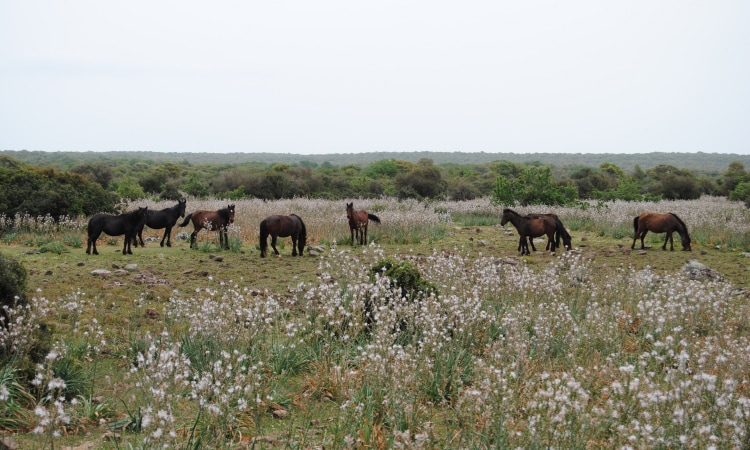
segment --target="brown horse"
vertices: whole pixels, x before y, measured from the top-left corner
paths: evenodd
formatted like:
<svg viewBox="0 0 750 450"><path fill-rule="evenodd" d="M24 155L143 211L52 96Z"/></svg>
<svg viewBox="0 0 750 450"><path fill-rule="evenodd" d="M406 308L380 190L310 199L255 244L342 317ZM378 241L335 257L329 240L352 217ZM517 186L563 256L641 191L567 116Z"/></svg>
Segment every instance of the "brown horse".
<svg viewBox="0 0 750 450"><path fill-rule="evenodd" d="M557 227L555 235L555 244L558 248L560 245L560 241L562 238L563 246L566 250L572 250L572 237L570 236L562 222L556 214L549 213L547 214L529 214L526 216L533 218L547 216L555 220ZM533 251L536 251L535 247L533 243L533 238L529 236L529 242L531 245ZM545 249L547 252L550 248L550 241L548 241Z"/></svg>
<svg viewBox="0 0 750 450"><path fill-rule="evenodd" d="M191 248L195 247L196 237L199 231L204 228L209 231L216 230L219 234L219 242L221 247L225 249L229 249L229 245L227 231L228 226L234 222L235 212L235 205L231 204L224 208L216 211L198 210L186 216L184 221L178 226L184 227L192 220L194 230L191 234Z"/></svg>
<svg viewBox="0 0 750 450"><path fill-rule="evenodd" d="M684 251L691 251L691 239L688 233L687 227L683 221L674 213L663 213L645 212L634 218L633 222L635 233L633 242L631 249L635 248L636 241L640 238L641 242L641 249L645 249L644 239L648 231L656 233L666 233L666 237L662 249L666 250L667 241L670 243L670 251L674 251L673 240L673 231L679 233Z"/></svg>
<svg viewBox="0 0 750 450"><path fill-rule="evenodd" d="M548 249L551 245L551 251L554 252L560 241L555 242L555 234L559 233L558 228L558 224L555 219L547 215L538 215L534 217L528 216L523 216L509 208L503 210L501 225L504 226L507 222L511 222L517 230L520 236L518 250L522 255L530 255L527 239L544 235L548 236Z"/></svg>
<svg viewBox="0 0 750 450"><path fill-rule="evenodd" d="M380 219L376 215L368 213L364 210L354 211L353 207L353 203L347 203L346 208L346 212L350 228L351 236L351 245L353 246L355 234L356 232L358 243L363 246L367 241L367 232L369 220L380 223Z"/></svg>
<svg viewBox="0 0 750 450"><path fill-rule="evenodd" d="M260 243L261 257L265 257L267 248L267 238L271 234L271 246L275 254L279 256L279 252L276 247L277 237L292 237L292 256L297 256L297 250L299 250L299 255L302 256L304 247L306 243L306 228L304 223L300 217L295 214L287 215L273 215L266 218L260 223Z"/></svg>

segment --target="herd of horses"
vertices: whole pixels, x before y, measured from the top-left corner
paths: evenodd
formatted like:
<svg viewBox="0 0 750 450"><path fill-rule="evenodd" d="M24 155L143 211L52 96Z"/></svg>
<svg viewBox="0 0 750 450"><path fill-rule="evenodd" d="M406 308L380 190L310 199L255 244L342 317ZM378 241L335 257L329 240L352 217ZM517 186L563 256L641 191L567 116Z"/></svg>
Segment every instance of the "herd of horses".
<svg viewBox="0 0 750 450"><path fill-rule="evenodd" d="M86 253L97 255L96 242L102 233L112 236L125 235L122 254L132 254L131 244L144 246L142 235L143 227L165 230L159 246L171 247L171 231L176 226L183 227L192 222L194 229L190 236L190 246L195 248L197 234L202 229L218 232L220 247L229 249L228 228L235 220L235 205L231 204L219 210L197 210L185 216L186 200L181 198L176 205L157 211L142 207L119 215L97 214L91 217L88 223L88 236ZM522 255L530 255L529 245L536 253L533 238L547 236L545 251L555 252L561 245L566 250L572 250L572 239L559 217L554 214L530 214L522 215L509 208L505 208L502 213L501 226L511 223L519 234L518 252ZM264 258L267 254L269 235L274 255L280 255L276 245L278 237L290 237L292 241L292 256L302 256L307 242L307 230L303 221L297 214L269 216L261 221L259 236L260 256ZM649 231L656 233L666 233L663 249L670 243L670 250L674 251L673 232L680 235L683 251L691 251L691 241L686 224L675 213L664 213L644 212L633 219L634 237L631 249L635 249L637 239L641 241L641 249L645 249L644 238ZM356 240L359 245L366 245L368 225L370 221L381 223L379 217L364 210L354 210L353 203L346 203L346 213L351 235L351 246ZM181 216L184 222L176 225Z"/></svg>

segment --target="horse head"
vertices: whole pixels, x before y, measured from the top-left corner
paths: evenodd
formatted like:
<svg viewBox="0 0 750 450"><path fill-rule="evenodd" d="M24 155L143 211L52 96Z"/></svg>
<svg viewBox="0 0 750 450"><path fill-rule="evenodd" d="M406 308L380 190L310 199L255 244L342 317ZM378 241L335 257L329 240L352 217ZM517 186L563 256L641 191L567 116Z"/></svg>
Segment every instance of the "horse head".
<svg viewBox="0 0 750 450"><path fill-rule="evenodd" d="M178 200L178 210L180 213L180 217L184 217L185 216L186 206L186 199L183 198L183 199Z"/></svg>
<svg viewBox="0 0 750 450"><path fill-rule="evenodd" d="M233 223L234 222L235 214L235 205L233 204L227 206L228 215L229 223Z"/></svg>
<svg viewBox="0 0 750 450"><path fill-rule="evenodd" d="M352 219L353 215L353 203L347 203L346 206L346 211L347 217L348 219Z"/></svg>

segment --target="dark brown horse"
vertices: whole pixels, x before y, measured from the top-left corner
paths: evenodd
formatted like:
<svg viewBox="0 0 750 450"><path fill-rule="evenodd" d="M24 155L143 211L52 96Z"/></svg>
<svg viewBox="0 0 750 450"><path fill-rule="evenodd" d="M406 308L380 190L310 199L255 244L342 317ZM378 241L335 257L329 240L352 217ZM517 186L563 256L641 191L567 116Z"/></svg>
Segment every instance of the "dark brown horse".
<svg viewBox="0 0 750 450"><path fill-rule="evenodd" d="M204 228L210 231L214 230L219 232L219 242L221 247L225 249L229 249L229 245L227 231L228 226L234 222L235 212L235 205L231 204L224 208L216 211L198 210L186 216L184 221L179 226L184 228L191 220L195 229L191 234L191 248L195 247L196 237L199 231Z"/></svg>
<svg viewBox="0 0 750 450"><path fill-rule="evenodd" d="M101 234L103 232L110 236L114 236L125 235L122 254L132 254L131 243L138 228L143 226L146 220L148 211L147 207L139 208L136 210L115 216L101 213L91 217L88 223L88 236L86 254L90 254L93 246L93 255L98 255L96 242Z"/></svg>
<svg viewBox="0 0 750 450"><path fill-rule="evenodd" d="M666 233L666 237L662 249L666 250L667 241L670 243L670 251L674 251L673 240L673 231L679 233L684 251L691 251L691 239L688 233L687 227L683 221L674 213L663 213L645 212L634 218L633 223L635 231L634 240L631 249L635 248L636 241L640 238L641 242L641 249L645 249L644 239L648 231L656 233Z"/></svg>
<svg viewBox="0 0 750 450"><path fill-rule="evenodd" d="M555 234L560 232L558 230L558 225L554 218L547 215L538 215L535 217L527 216L523 216L509 208L505 208L503 212L501 223L502 227L508 222L512 223L519 233L519 242L518 251L523 255L529 255L530 253L528 246L527 238L531 238L546 235L548 239L548 249L550 245L553 253L560 241L556 245L555 238Z"/></svg>
<svg viewBox="0 0 750 450"><path fill-rule="evenodd" d="M346 212L351 234L351 245L353 246L355 234L357 235L357 240L360 245L365 245L367 242L367 232L369 220L380 223L380 219L376 215L368 213L364 210L355 211L353 208L353 203L347 203L346 208Z"/></svg>
<svg viewBox="0 0 750 450"><path fill-rule="evenodd" d="M543 216L547 216L554 219L557 225L557 229L555 233L555 244L558 248L560 245L560 241L562 238L563 246L566 250L572 250L572 237L570 236L562 222L556 214L547 213L549 214L528 214L528 216L534 218ZM529 236L529 242L531 245L533 251L536 251L535 247L533 243L533 238ZM551 243L552 242L548 241L545 250L549 251Z"/></svg>
<svg viewBox="0 0 750 450"><path fill-rule="evenodd" d="M299 250L299 255L303 256L303 250L306 244L306 228L304 223L300 217L295 214L287 215L273 215L266 218L260 223L260 234L259 238L260 242L261 257L265 257L268 244L267 239L270 234L271 238L271 246L275 254L279 256L279 252L276 247L277 237L291 237L292 241L292 256L297 256Z"/></svg>
<svg viewBox="0 0 750 450"><path fill-rule="evenodd" d="M148 211L148 215L145 225L152 229L165 229L163 237L159 245L163 247L166 239L166 246L171 247L171 232L179 217L185 217L186 199L180 199L176 205L157 211L152 210ZM137 247L139 242L143 248L145 245L142 236L144 226L141 225L133 237L133 244Z"/></svg>

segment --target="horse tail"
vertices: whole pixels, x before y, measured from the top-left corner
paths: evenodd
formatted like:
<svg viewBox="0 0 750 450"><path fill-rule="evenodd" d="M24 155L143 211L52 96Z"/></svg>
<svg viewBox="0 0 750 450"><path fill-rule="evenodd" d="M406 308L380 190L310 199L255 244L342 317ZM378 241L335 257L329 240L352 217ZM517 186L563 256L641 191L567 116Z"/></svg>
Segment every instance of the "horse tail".
<svg viewBox="0 0 750 450"><path fill-rule="evenodd" d="M634 233L636 233L638 232L638 228L639 216L635 216L637 217L634 217L633 222L634 229Z"/></svg>
<svg viewBox="0 0 750 450"><path fill-rule="evenodd" d="M301 230L299 236L302 238L306 239L306 227L304 221L299 216L295 214L292 214L290 215L296 217L299 221L301 225Z"/></svg>
<svg viewBox="0 0 750 450"><path fill-rule="evenodd" d="M266 253L267 245L267 239L269 234L266 220L265 219L260 223L259 244L261 253L261 257L265 257Z"/></svg>
<svg viewBox="0 0 750 450"><path fill-rule="evenodd" d="M371 220L377 223L381 223L381 222L378 216L374 215L375 214L368 213L367 215L369 220Z"/></svg>
<svg viewBox="0 0 750 450"><path fill-rule="evenodd" d="M192 217L192 213L186 216L184 221L179 225L179 227L183 227L187 225L190 221Z"/></svg>

